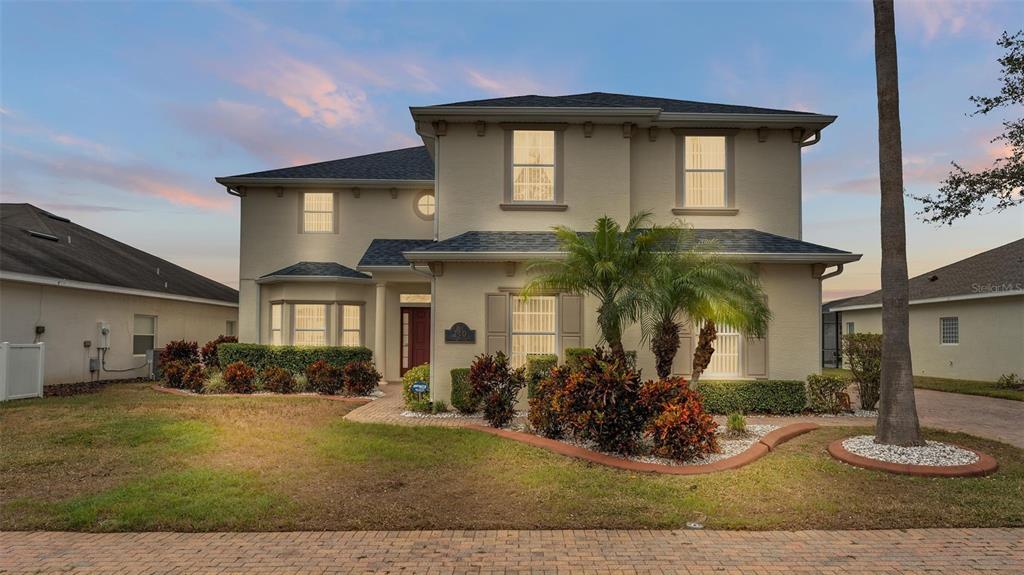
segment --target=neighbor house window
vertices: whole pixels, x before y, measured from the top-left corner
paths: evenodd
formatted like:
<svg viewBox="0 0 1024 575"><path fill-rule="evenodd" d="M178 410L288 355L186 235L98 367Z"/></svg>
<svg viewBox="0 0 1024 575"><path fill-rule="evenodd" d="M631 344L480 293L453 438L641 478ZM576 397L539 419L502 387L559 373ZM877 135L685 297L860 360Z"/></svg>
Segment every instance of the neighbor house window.
<svg viewBox="0 0 1024 575"><path fill-rule="evenodd" d="M236 321L227 320L226 323L224 335L229 336L236 336Z"/></svg>
<svg viewBox="0 0 1024 575"><path fill-rule="evenodd" d="M282 335L283 305L284 304L276 303L271 305L270 309L271 345L283 345Z"/></svg>
<svg viewBox="0 0 1024 575"><path fill-rule="evenodd" d="M436 199L434 193L425 192L417 196L415 203L415 210L418 216L424 219L433 219L436 209Z"/></svg>
<svg viewBox="0 0 1024 575"><path fill-rule="evenodd" d="M341 323L340 344L343 346L358 346L362 345L362 333L361 329L362 323L362 306L351 304L340 305L341 309Z"/></svg>
<svg viewBox="0 0 1024 575"><path fill-rule="evenodd" d="M511 365L516 368L524 366L528 355L535 354L556 354L556 306L557 298L553 296L537 296L524 300L519 297L511 297Z"/></svg>
<svg viewBox="0 0 1024 575"><path fill-rule="evenodd" d="M954 345L959 343L959 330L958 317L942 317L940 320L940 336L942 344Z"/></svg>
<svg viewBox="0 0 1024 575"><path fill-rule="evenodd" d="M684 179L683 186L684 208L721 208L727 205L726 191L727 185L726 168L727 164L726 155L727 136L686 136L684 140Z"/></svg>
<svg viewBox="0 0 1024 575"><path fill-rule="evenodd" d="M528 130L514 130L512 136L512 187L511 202L555 202L555 159L556 133L552 131Z"/></svg>
<svg viewBox="0 0 1024 575"><path fill-rule="evenodd" d="M847 322L846 325L846 334L851 335L855 333L855 326L854 322Z"/></svg>
<svg viewBox="0 0 1024 575"><path fill-rule="evenodd" d="M293 305L294 312L293 345L306 346L327 345L327 306L323 304L297 304Z"/></svg>
<svg viewBox="0 0 1024 575"><path fill-rule="evenodd" d="M147 351L155 349L156 335L156 316L136 315L134 317L132 342L134 355L145 355Z"/></svg>
<svg viewBox="0 0 1024 575"><path fill-rule="evenodd" d="M334 193L303 193L303 212L302 229L304 233L332 233L334 229Z"/></svg>

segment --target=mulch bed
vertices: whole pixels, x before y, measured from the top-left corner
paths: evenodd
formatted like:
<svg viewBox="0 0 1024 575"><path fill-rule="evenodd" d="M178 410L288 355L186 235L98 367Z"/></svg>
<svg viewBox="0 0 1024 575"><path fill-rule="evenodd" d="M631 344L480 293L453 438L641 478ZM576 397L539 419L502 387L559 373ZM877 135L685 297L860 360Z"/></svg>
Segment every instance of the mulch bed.
<svg viewBox="0 0 1024 575"><path fill-rule="evenodd" d="M159 385L152 385L151 388L156 391L163 393L185 397L277 397L314 397L327 400L350 402L357 403L361 405L369 403L375 400L364 397L357 397L334 395L329 395L306 393L299 394L299 393L286 394L263 392L248 394L235 393L203 394L195 393L184 390L166 387Z"/></svg>
<svg viewBox="0 0 1024 575"><path fill-rule="evenodd" d="M127 379L115 379L88 381L45 385L43 391L44 397L64 397L98 392L103 387L109 384L120 383L136 383L148 381L148 378L131 378Z"/></svg>

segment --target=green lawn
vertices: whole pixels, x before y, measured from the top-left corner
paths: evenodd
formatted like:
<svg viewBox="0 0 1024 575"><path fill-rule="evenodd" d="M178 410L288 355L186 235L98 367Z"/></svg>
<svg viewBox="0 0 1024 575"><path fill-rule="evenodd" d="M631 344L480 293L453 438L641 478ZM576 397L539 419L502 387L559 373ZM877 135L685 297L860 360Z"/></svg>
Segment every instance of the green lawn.
<svg viewBox="0 0 1024 575"><path fill-rule="evenodd" d="M11 402L0 407L0 530L175 531L249 530L601 528L674 528L701 517L710 528L757 529L901 528L947 526L1024 526L1024 450L964 435L931 432L927 435L982 449L999 459L1002 467L994 476L978 479L930 479L895 476L848 467L831 459L824 450L830 440L869 429L835 428L816 431L784 444L778 451L742 469L706 476L680 477L626 472L573 460L521 444L469 430L357 424L342 419L350 405L313 398L189 398L156 393L143 384L119 384L92 395Z"/></svg>
<svg viewBox="0 0 1024 575"><path fill-rule="evenodd" d="M922 376L914 376L914 387L922 389L928 389L954 393L983 396L1020 401L1024 401L1024 391L999 388L995 382L951 379ZM827 374L834 374L852 378L851 371L844 369L826 368L821 371Z"/></svg>

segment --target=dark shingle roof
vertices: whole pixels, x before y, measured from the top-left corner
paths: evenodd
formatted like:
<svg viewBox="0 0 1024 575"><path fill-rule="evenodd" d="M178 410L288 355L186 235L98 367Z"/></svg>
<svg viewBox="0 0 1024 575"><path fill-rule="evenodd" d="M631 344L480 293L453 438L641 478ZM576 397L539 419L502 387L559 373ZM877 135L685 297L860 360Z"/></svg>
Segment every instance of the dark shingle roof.
<svg viewBox="0 0 1024 575"><path fill-rule="evenodd" d="M555 233L548 231L469 231L446 240L429 244L409 251L414 253L445 252L549 253L558 252L560 248ZM751 229L693 229L694 241L715 241L719 250L725 253L760 254L828 254L845 255L849 252Z"/></svg>
<svg viewBox="0 0 1024 575"><path fill-rule="evenodd" d="M432 244L433 240L425 239L374 239L358 263L358 267L375 266L408 266L410 262L402 255L404 251L409 251Z"/></svg>
<svg viewBox="0 0 1024 575"><path fill-rule="evenodd" d="M1004 291L1020 291L1024 281L1024 239L1020 239L909 279L909 297L910 301ZM881 291L879 290L844 302L841 307L872 305L881 305Z"/></svg>
<svg viewBox="0 0 1024 575"><path fill-rule="evenodd" d="M414 147L291 167L231 176L231 178L338 179L367 180L434 180L434 163L425 146Z"/></svg>
<svg viewBox="0 0 1024 575"><path fill-rule="evenodd" d="M238 303L238 291L160 258L100 234L29 204L0 203L0 270L11 272L184 296Z"/></svg>
<svg viewBox="0 0 1024 575"><path fill-rule="evenodd" d="M370 279L370 276L367 275L335 262L312 262L302 261L271 273L262 276L262 278L277 277L325 277L356 279Z"/></svg>
<svg viewBox="0 0 1024 575"><path fill-rule="evenodd" d="M662 98L597 92L559 96L547 96L531 95L475 100L444 104L440 107L527 107L552 108L657 108L670 113L699 113L766 114L800 114L815 115L811 113L786 110Z"/></svg>

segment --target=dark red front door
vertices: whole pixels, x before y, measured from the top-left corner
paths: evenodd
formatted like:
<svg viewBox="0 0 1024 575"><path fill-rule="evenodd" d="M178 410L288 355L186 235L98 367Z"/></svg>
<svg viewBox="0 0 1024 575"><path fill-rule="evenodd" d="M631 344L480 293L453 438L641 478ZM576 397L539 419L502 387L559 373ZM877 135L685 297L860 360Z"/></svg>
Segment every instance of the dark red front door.
<svg viewBox="0 0 1024 575"><path fill-rule="evenodd" d="M403 375L409 368L430 362L430 307L402 307L401 312L402 329L401 334L402 352L401 371Z"/></svg>

